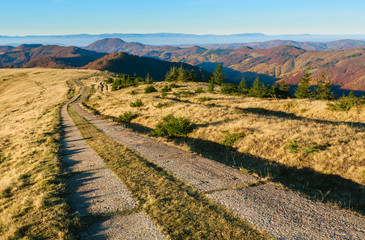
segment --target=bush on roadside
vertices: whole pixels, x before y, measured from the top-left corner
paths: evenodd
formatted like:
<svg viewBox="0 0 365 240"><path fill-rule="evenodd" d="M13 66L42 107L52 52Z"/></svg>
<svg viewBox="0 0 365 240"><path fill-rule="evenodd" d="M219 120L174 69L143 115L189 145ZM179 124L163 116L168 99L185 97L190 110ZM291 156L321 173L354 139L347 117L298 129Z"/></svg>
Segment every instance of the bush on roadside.
<svg viewBox="0 0 365 240"><path fill-rule="evenodd" d="M166 136L170 138L177 137L182 137L193 131L194 127L194 123L193 125L188 118L179 117L177 118L175 117L171 114L170 114L165 117L164 117L162 121L156 125L155 129L150 133L155 136Z"/></svg>
<svg viewBox="0 0 365 240"><path fill-rule="evenodd" d="M119 123L130 123L131 121L132 120L138 117L139 115L138 113L126 112L124 114L120 115L119 116L116 121Z"/></svg>
<svg viewBox="0 0 365 240"><path fill-rule="evenodd" d="M242 133L230 133L230 132L226 130L221 132L225 134L225 138L221 143L221 144L227 147L231 147L241 138L245 136L245 133L241 132Z"/></svg>

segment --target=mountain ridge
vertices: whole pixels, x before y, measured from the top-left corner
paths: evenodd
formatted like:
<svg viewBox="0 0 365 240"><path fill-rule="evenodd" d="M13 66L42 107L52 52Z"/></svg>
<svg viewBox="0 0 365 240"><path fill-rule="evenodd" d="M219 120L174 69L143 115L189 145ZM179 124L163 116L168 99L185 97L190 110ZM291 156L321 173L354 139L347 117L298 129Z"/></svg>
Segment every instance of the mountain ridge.
<svg viewBox="0 0 365 240"><path fill-rule="evenodd" d="M117 73L122 73L130 75L134 75L135 74L139 77L144 77L148 74L156 81L163 81L167 72L173 67L177 68L181 66L184 70L194 70L197 78L199 73L199 68L190 65L185 63L173 62L164 61L152 58L146 57L141 57L123 52L113 53L105 56L90 63L83 67L85 69L102 70L106 70ZM206 80L209 77L210 73L203 71Z"/></svg>
<svg viewBox="0 0 365 240"><path fill-rule="evenodd" d="M191 45L204 44L222 44L255 42L268 41L277 39L297 41L307 41L318 42L331 41L343 39L365 40L365 34L337 35L302 34L267 35L262 33L242 33L226 35L212 34L205 34L199 35L195 34L173 33L121 33L104 33L102 34L82 34L60 35L43 35L21 36L0 36L0 45L11 45L16 46L23 43L39 43L48 45L79 46L79 47L88 45L95 41L107 38L120 38L130 42L138 42L151 45L176 45L187 44Z"/></svg>
<svg viewBox="0 0 365 240"><path fill-rule="evenodd" d="M252 82L257 76L266 83L272 83L282 79L293 85L297 84L299 81L304 69L308 66L312 66L312 72L315 78L319 76L321 72L326 72L329 78L335 85L339 85L342 89L365 90L365 49L355 49L335 51L319 51L305 50L296 46L286 45L279 46L267 49L257 49L247 46L234 49L208 49L198 46L193 46L188 48L168 47L159 47L141 44L136 49L135 44L131 47L128 47L129 42L124 42L119 50L140 56L156 58L162 60L173 62L182 62L203 68L204 70L212 72L218 64L222 64L224 72L231 82L238 83L241 79L243 74L247 78L248 82ZM94 50L90 45L86 49ZM103 41L98 42L103 45Z"/></svg>

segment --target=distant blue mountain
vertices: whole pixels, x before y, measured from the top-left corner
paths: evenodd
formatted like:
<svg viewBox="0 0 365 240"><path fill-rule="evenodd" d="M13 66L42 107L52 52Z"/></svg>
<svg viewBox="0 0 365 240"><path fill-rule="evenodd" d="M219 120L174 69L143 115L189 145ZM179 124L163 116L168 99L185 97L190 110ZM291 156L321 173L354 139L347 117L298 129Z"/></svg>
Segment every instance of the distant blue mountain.
<svg viewBox="0 0 365 240"><path fill-rule="evenodd" d="M17 46L21 44L55 44L63 46L85 46L90 44L93 42L106 38L120 38L128 42L138 42L151 45L190 45L213 44L245 43L252 42L256 42L276 40L309 41L316 42L333 41L343 39L365 40L365 35L315 35L309 34L287 35L267 35L260 33L247 33L227 35L212 35L214 34L204 35L187 34L177 33L162 33L140 34L129 34L114 33L110 34L106 34L92 35L88 34L66 35L22 36L0 36L0 45L6 45Z"/></svg>

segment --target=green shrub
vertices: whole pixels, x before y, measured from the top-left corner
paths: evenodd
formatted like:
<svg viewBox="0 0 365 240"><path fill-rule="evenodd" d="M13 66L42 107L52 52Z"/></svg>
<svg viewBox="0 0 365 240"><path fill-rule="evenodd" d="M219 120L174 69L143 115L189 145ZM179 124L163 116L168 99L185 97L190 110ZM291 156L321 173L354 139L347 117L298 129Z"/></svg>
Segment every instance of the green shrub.
<svg viewBox="0 0 365 240"><path fill-rule="evenodd" d="M113 83L113 79L109 77L105 82L108 84Z"/></svg>
<svg viewBox="0 0 365 240"><path fill-rule="evenodd" d="M311 145L310 147L306 147L303 152L306 154L307 154L320 151L323 150L324 150L328 147L325 145L320 145L314 144L316 145Z"/></svg>
<svg viewBox="0 0 365 240"><path fill-rule="evenodd" d="M162 93L169 92L171 92L172 89L171 86L167 85L165 85L161 90Z"/></svg>
<svg viewBox="0 0 365 240"><path fill-rule="evenodd" d="M147 86L145 89L145 94L152 93L153 92L157 92L157 90L154 86L150 85L151 86Z"/></svg>
<svg viewBox="0 0 365 240"><path fill-rule="evenodd" d="M174 83L173 83L169 85L171 86L169 87L173 88L177 88L178 86Z"/></svg>
<svg viewBox="0 0 365 240"><path fill-rule="evenodd" d="M290 153L297 153L299 148L301 148L303 145L298 142L297 140L292 140L294 141L289 141L287 145L284 148L289 150Z"/></svg>
<svg viewBox="0 0 365 240"><path fill-rule="evenodd" d="M173 102L167 102L163 103L158 103L156 106L156 108L160 108L167 107L173 105Z"/></svg>
<svg viewBox="0 0 365 240"><path fill-rule="evenodd" d="M365 99L361 98L356 98L358 97L354 96L352 92L350 92L349 96L343 96L333 103L328 103L327 105L329 110L334 111L347 111L351 109L352 107L356 107L365 104Z"/></svg>
<svg viewBox="0 0 365 240"><path fill-rule="evenodd" d="M221 89L221 93L226 94L233 95L237 95L241 93L237 85L228 83L223 83Z"/></svg>
<svg viewBox="0 0 365 240"><path fill-rule="evenodd" d="M138 113L126 112L124 114L120 115L119 116L116 121L119 123L130 123L131 121L132 120L138 117L139 115Z"/></svg>
<svg viewBox="0 0 365 240"><path fill-rule="evenodd" d="M225 138L221 143L221 144L227 147L231 147L241 138L245 136L245 134L241 132L242 133L230 133L230 132L226 130L221 132L225 134Z"/></svg>
<svg viewBox="0 0 365 240"><path fill-rule="evenodd" d="M6 161L6 157L0 155L0 164Z"/></svg>
<svg viewBox="0 0 365 240"><path fill-rule="evenodd" d="M169 94L165 92L161 94L161 98L164 98Z"/></svg>
<svg viewBox="0 0 365 240"><path fill-rule="evenodd" d="M170 114L165 117L164 117L162 121L156 125L156 128L150 133L155 136L166 136L171 138L174 137L180 137L185 136L189 133L193 131L194 127L194 123L193 125L188 118L179 117L177 118L175 117L171 114Z"/></svg>
<svg viewBox="0 0 365 240"><path fill-rule="evenodd" d="M130 105L130 107L142 107L144 105L141 99L136 99L136 101L135 102L131 102Z"/></svg>
<svg viewBox="0 0 365 240"><path fill-rule="evenodd" d="M318 152L318 151L322 150L321 146L315 145L313 145L304 149L304 153L307 154L314 152Z"/></svg>
<svg viewBox="0 0 365 240"><path fill-rule="evenodd" d="M196 94L197 93L204 93L204 89L203 91L202 87L198 87L194 90Z"/></svg>
<svg viewBox="0 0 365 240"><path fill-rule="evenodd" d="M183 97L189 97L194 95L194 93L190 91L180 91L176 92L173 92L173 95Z"/></svg>
<svg viewBox="0 0 365 240"><path fill-rule="evenodd" d="M139 93L135 90L133 90L129 93L132 95L137 95Z"/></svg>

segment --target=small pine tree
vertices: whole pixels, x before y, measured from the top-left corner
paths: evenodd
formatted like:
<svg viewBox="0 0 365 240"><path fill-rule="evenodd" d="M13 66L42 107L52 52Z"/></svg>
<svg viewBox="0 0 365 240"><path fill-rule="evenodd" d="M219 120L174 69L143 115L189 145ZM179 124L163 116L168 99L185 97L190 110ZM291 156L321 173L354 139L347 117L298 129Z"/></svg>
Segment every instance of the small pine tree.
<svg viewBox="0 0 365 240"><path fill-rule="evenodd" d="M210 92L214 92L215 86L215 85L214 81L210 80L209 83L207 91Z"/></svg>
<svg viewBox="0 0 365 240"><path fill-rule="evenodd" d="M125 80L125 85L128 86L130 86L132 83L132 81L129 75L128 76L126 82Z"/></svg>
<svg viewBox="0 0 365 240"><path fill-rule="evenodd" d="M212 73L211 78L210 80L219 85L221 85L223 82L225 78L223 73L222 72L222 65L220 64L218 64L216 69L215 72Z"/></svg>
<svg viewBox="0 0 365 240"><path fill-rule="evenodd" d="M152 84L153 82L153 80L149 73L148 72L145 79L145 83L148 84Z"/></svg>
<svg viewBox="0 0 365 240"><path fill-rule="evenodd" d="M310 83L312 79L312 78L309 72L311 68L309 67L307 67L304 72L301 78L295 93L295 97L300 98L298 99L310 98L314 95L313 94L310 89Z"/></svg>
<svg viewBox="0 0 365 240"><path fill-rule="evenodd" d="M195 70L193 69L189 71L188 74L188 81L195 82L197 81L196 76Z"/></svg>
<svg viewBox="0 0 365 240"><path fill-rule="evenodd" d="M291 97L290 88L289 84L284 80L280 82L279 87L279 97L282 98L286 98Z"/></svg>
<svg viewBox="0 0 365 240"><path fill-rule="evenodd" d="M276 98L280 96L279 84L275 83L271 86L271 87L269 91L269 95L274 98Z"/></svg>
<svg viewBox="0 0 365 240"><path fill-rule="evenodd" d="M249 89L246 83L246 81L243 75L242 78L238 86L238 88L241 92L246 94L247 92L248 94Z"/></svg>
<svg viewBox="0 0 365 240"><path fill-rule="evenodd" d="M174 65L173 68L172 66L168 72L167 72L165 77L165 81L171 82L173 81L177 81L178 75L178 71L176 67Z"/></svg>
<svg viewBox="0 0 365 240"><path fill-rule="evenodd" d="M327 100L332 100L335 98L334 94L331 90L331 89L333 85L331 81L329 80L328 79L326 74L324 73L322 73L320 77L317 81L317 86L315 89L315 93L316 99Z"/></svg>
<svg viewBox="0 0 365 240"><path fill-rule="evenodd" d="M199 75L197 81L198 82L205 82L205 80L202 68L200 66L199 71Z"/></svg>
<svg viewBox="0 0 365 240"><path fill-rule="evenodd" d="M249 89L249 96L252 97L258 97L262 98L266 96L267 94L267 89L265 85L259 81L259 78L257 77L254 82L252 88Z"/></svg>

